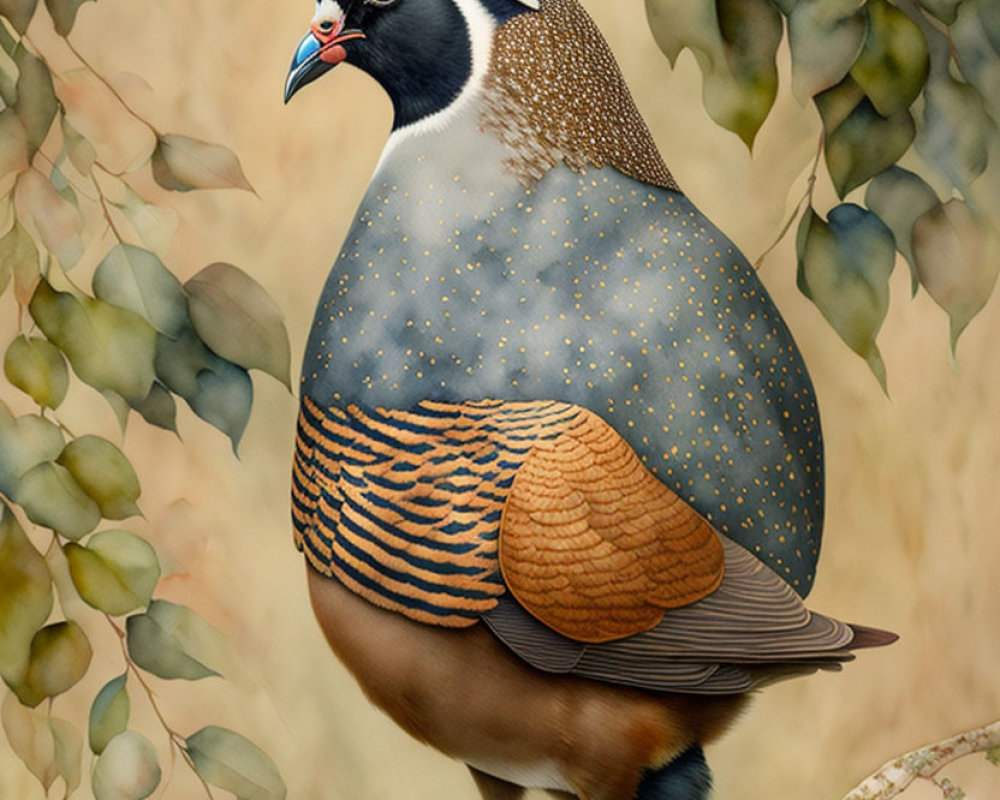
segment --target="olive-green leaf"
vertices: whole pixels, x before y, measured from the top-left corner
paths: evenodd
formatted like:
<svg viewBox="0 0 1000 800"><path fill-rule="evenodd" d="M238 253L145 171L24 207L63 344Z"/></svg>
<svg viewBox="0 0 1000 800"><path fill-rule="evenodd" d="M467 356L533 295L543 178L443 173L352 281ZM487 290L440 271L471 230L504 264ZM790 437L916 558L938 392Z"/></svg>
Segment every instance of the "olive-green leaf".
<svg viewBox="0 0 1000 800"><path fill-rule="evenodd" d="M1000 56L1000 5L990 0L976 0L975 5L983 30L990 42L996 53Z"/></svg>
<svg viewBox="0 0 1000 800"><path fill-rule="evenodd" d="M123 199L112 204L120 209L145 245L151 250L161 251L168 246L178 224L177 214L171 209L157 206L146 202L126 184Z"/></svg>
<svg viewBox="0 0 1000 800"><path fill-rule="evenodd" d="M658 45L674 65L680 51L688 47L694 53L704 77L703 96L706 110L717 123L739 135L749 147L773 105L777 90L778 77L775 57L783 29L781 16L768 0L646 0L647 16Z"/></svg>
<svg viewBox="0 0 1000 800"><path fill-rule="evenodd" d="M11 511L4 503L0 502L0 676L9 683L22 682L28 666L31 640L48 618L53 606L51 579L45 560L30 542Z"/></svg>
<svg viewBox="0 0 1000 800"><path fill-rule="evenodd" d="M84 223L77 208L57 192L51 181L47 179L35 170L28 170L19 177L16 188L16 201L19 212L29 214L43 244L56 258L64 269L69 269L76 265L85 250L81 234Z"/></svg>
<svg viewBox="0 0 1000 800"><path fill-rule="evenodd" d="M863 0L799 0L789 15L788 27L793 69L793 91L802 102L839 83L846 75L860 54L865 42L868 23Z"/></svg>
<svg viewBox="0 0 1000 800"><path fill-rule="evenodd" d="M4 16L12 25L18 34L24 34L34 14L37 3L37 0L0 0L0 15Z"/></svg>
<svg viewBox="0 0 1000 800"><path fill-rule="evenodd" d="M64 441L62 434L54 424L39 416L27 415L14 419L7 420L5 414L0 423L0 491L10 497L15 497L18 493L18 485L22 476L37 465L54 460L63 451Z"/></svg>
<svg viewBox="0 0 1000 800"><path fill-rule="evenodd" d="M0 708L0 720L11 749L25 765L47 793L58 775L55 759L55 744L53 734L46 717L42 712L33 710L18 701L13 694L7 693Z"/></svg>
<svg viewBox="0 0 1000 800"><path fill-rule="evenodd" d="M964 190L984 172L988 163L990 138L996 128L986 111L983 97L974 86L945 77L932 77L925 90L926 101L923 126L916 143L918 153L945 172L957 188Z"/></svg>
<svg viewBox="0 0 1000 800"><path fill-rule="evenodd" d="M177 433L176 416L176 403L171 393L162 384L157 381L153 385L148 396L141 402L133 404L133 408L150 424Z"/></svg>
<svg viewBox="0 0 1000 800"><path fill-rule="evenodd" d="M64 548L73 582L82 599L90 605L113 616L119 616L149 605L160 575L160 566L155 550L144 540L126 531L110 530L95 534L84 547L73 543L67 543Z"/></svg>
<svg viewBox="0 0 1000 800"><path fill-rule="evenodd" d="M195 651L202 649L204 639L212 637L211 628L189 608L161 600L153 600L146 613L130 616L126 622L128 650L135 663L144 670L165 679L195 680L220 675L199 660Z"/></svg>
<svg viewBox="0 0 1000 800"><path fill-rule="evenodd" d="M66 467L80 486L98 505L104 518L118 520L140 514L136 503L141 491L138 479L130 462L117 446L103 438L93 435L86 435L75 439L68 444L58 459L58 463Z"/></svg>
<svg viewBox="0 0 1000 800"><path fill-rule="evenodd" d="M868 0L869 26L864 48L849 73L863 89L880 115L888 117L908 109L919 95L926 82L930 66L928 44L918 25L886 0Z"/></svg>
<svg viewBox="0 0 1000 800"><path fill-rule="evenodd" d="M9 107L15 106L17 99L16 87L19 75L19 71L15 62L4 48L0 46L0 100Z"/></svg>
<svg viewBox="0 0 1000 800"><path fill-rule="evenodd" d="M265 752L241 735L225 728L217 726L207 726L186 739L186 749L198 773L205 781L233 794L242 800L283 800L286 796L285 784L275 764Z"/></svg>
<svg viewBox="0 0 1000 800"><path fill-rule="evenodd" d="M42 279L29 306L31 316L49 339L65 353L78 376L84 381L99 390L111 389L129 400L141 401L147 397L155 377L153 367L156 345L156 332L143 318L131 311L88 297L78 298L71 294L57 291L46 281Z"/></svg>
<svg viewBox="0 0 1000 800"><path fill-rule="evenodd" d="M31 469L20 478L15 499L24 509L27 515L34 523L57 531L69 539L79 539L94 529L101 520L100 508L83 490L63 466L50 462L44 462Z"/></svg>
<svg viewBox="0 0 1000 800"><path fill-rule="evenodd" d="M19 222L15 222L11 230L0 239L0 263L8 265L14 275L15 293L20 304L25 305L30 301L40 276L38 251L31 237Z"/></svg>
<svg viewBox="0 0 1000 800"><path fill-rule="evenodd" d="M142 316L156 330L171 337L179 336L188 319L187 298L180 283L155 254L148 250L129 244L117 244L107 255L98 266L93 278L93 289L98 298L114 305L128 309Z"/></svg>
<svg viewBox="0 0 1000 800"><path fill-rule="evenodd" d="M290 387L290 345L280 309L263 288L247 274L235 266L219 262L210 265L190 279L184 287L188 295L191 320L198 335L211 350L223 358L247 369L259 368Z"/></svg>
<svg viewBox="0 0 1000 800"><path fill-rule="evenodd" d="M57 773L64 780L65 788L63 798L65 800L80 786L82 775L81 764L83 743L81 735L74 725L66 720L55 718L49 718L49 724L54 742L54 761Z"/></svg>
<svg viewBox="0 0 1000 800"><path fill-rule="evenodd" d="M159 136L151 160L153 176L159 185L168 190L187 191L194 189L237 188L253 191L244 174L236 155L226 147L201 141L187 136L175 134L164 134Z"/></svg>
<svg viewBox="0 0 1000 800"><path fill-rule="evenodd" d="M127 672L107 683L98 693L91 707L89 717L88 736L90 748L95 755L100 755L112 739L127 729L130 712L130 700L126 686Z"/></svg>
<svg viewBox="0 0 1000 800"><path fill-rule="evenodd" d="M53 21L56 32L61 36L67 36L72 30L79 9L87 0L45 0L48 11Z"/></svg>
<svg viewBox="0 0 1000 800"><path fill-rule="evenodd" d="M863 98L842 124L826 137L825 148L826 163L840 198L897 162L908 150L916 135L916 126L908 110L904 110L888 118L881 116L868 98Z"/></svg>
<svg viewBox="0 0 1000 800"><path fill-rule="evenodd" d="M89 640L81 627L75 621L65 621L48 625L37 632L32 641L26 683L42 699L59 695L76 685L86 673L92 657L92 650Z"/></svg>
<svg viewBox="0 0 1000 800"><path fill-rule="evenodd" d="M19 45L12 55L19 72L16 88L17 102L14 107L23 125L28 145L28 158L32 158L46 137L57 112L58 102L49 70L43 62L25 49L23 45Z"/></svg>
<svg viewBox="0 0 1000 800"><path fill-rule="evenodd" d="M125 731L112 738L96 761L91 780L95 800L143 800L155 791L161 780L161 771L155 749L148 739L135 731Z"/></svg>
<svg viewBox="0 0 1000 800"><path fill-rule="evenodd" d="M38 405L54 409L60 405L65 397L69 383L68 371L61 351L43 338L20 335L14 340L6 351L4 362L4 372L8 380L15 386L33 398Z"/></svg>
<svg viewBox="0 0 1000 800"><path fill-rule="evenodd" d="M24 128L19 118L13 109L7 108L0 112L0 179L14 173L23 171L28 165L28 149L27 140Z"/></svg>
<svg viewBox="0 0 1000 800"><path fill-rule="evenodd" d="M89 174L97 158L96 149L70 122L66 114L61 113L61 127L63 135L64 147L66 155L74 166L80 173L85 175Z"/></svg>
<svg viewBox="0 0 1000 800"><path fill-rule="evenodd" d="M945 23L950 24L955 21L959 7L964 0L916 0L917 3Z"/></svg>
<svg viewBox="0 0 1000 800"><path fill-rule="evenodd" d="M954 199L943 205L933 208L918 219L913 228L913 245L918 275L921 283L931 296L949 315L951 323L951 338L953 350L957 345L958 339L972 320L983 308L993 292L1000 269L1000 250L996 238L962 201Z"/></svg>
<svg viewBox="0 0 1000 800"><path fill-rule="evenodd" d="M889 278L895 262L895 249L892 233L876 215L854 204L844 204L833 208L826 223L810 208L803 217L798 233L799 287L815 304L848 346L866 360L885 390L886 386L885 366L875 340L889 308Z"/></svg>
<svg viewBox="0 0 1000 800"><path fill-rule="evenodd" d="M920 287L912 244L913 226L917 219L940 203L936 193L924 180L914 173L893 165L871 181L866 191L865 202L868 208L880 217L893 233L897 250L904 256L911 268L913 294Z"/></svg>
<svg viewBox="0 0 1000 800"><path fill-rule="evenodd" d="M988 761L992 764L996 766L1000 766L1000 747L996 747L991 749L986 752L986 757Z"/></svg>

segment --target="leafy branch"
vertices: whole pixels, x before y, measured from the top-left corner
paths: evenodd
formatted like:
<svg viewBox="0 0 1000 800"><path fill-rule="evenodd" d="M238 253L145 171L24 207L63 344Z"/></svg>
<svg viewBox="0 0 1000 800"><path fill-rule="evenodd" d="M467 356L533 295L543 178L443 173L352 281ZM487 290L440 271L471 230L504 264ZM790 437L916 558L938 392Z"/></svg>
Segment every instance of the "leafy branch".
<svg viewBox="0 0 1000 800"><path fill-rule="evenodd" d="M155 253L166 246L173 212L140 194L131 173L146 169L166 191L221 188L252 189L232 151L182 134L164 133L143 117L69 39L82 0L46 0L43 14L36 0L0 0L0 207L9 211L0 215L0 306L15 306L18 334L4 348L0 397L19 392L38 412L16 415L0 398L0 674L8 688L0 714L7 742L47 792L61 777L68 798L83 781L84 726L94 763L88 773L96 800L142 800L158 788L162 776L156 747L130 724L129 684L142 690L168 739L212 799L212 785L237 796L276 800L285 796L285 786L271 758L241 735L213 725L185 736L168 723L147 677L193 681L219 676L202 651L215 634L192 609L154 597L161 573L158 552L143 538L118 526L139 515L140 479L125 453L109 440L85 431L75 435L57 414L75 380L88 385L107 400L124 430L133 411L154 425L177 433L177 397L238 446L254 402L250 370L259 369L289 386L290 348L280 312L261 286L235 265L211 263L183 284ZM120 172L108 168L109 155L86 138L88 106L68 108L61 94L68 81L51 70L49 56L26 34L29 26L51 25L67 48L123 110L151 131L156 142L145 162ZM125 668L95 695L86 725L52 716L55 698L73 690L90 669L95 647L56 585L105 618L119 641ZM97 260L87 256L111 233L111 243Z"/></svg>
<svg viewBox="0 0 1000 800"><path fill-rule="evenodd" d="M782 41L787 40L792 62L792 91L799 100L815 109L821 129L826 175L841 202L831 209L817 210L814 200L815 164L806 194L776 240L780 242L798 218L798 284L845 342L866 361L885 388L888 380L877 340L889 307L889 279L899 255L909 263L913 293L923 288L950 317L952 351L964 330L988 302L1000 273L1000 208L996 205L997 170L988 171L991 153L1000 145L1000 21L995 0L646 0L647 15L659 46L674 64L684 48L693 52L704 76L703 101L711 118L752 146L780 91L777 55Z"/></svg>

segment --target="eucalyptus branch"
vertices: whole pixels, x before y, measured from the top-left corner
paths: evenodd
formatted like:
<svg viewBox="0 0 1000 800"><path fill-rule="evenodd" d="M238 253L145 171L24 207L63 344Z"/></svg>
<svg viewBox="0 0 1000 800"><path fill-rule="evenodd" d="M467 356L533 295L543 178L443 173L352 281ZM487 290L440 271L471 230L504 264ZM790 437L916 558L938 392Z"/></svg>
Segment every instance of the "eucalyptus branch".
<svg viewBox="0 0 1000 800"><path fill-rule="evenodd" d="M794 210L782 227L775 240L756 260L753 265L755 270L759 270L765 258L773 252L783 240L804 209L809 207L812 203L818 174L818 170L825 143L825 132L821 132L816 154L808 180L806 190L796 205Z"/></svg>
<svg viewBox="0 0 1000 800"><path fill-rule="evenodd" d="M118 637L127 671L135 678L145 693L156 716L168 737L171 746L176 749L202 785L209 799L215 800L210 787L198 772L194 763L186 748L186 738L170 726L160 708L152 689L131 657L128 651L125 631L114 620L110 615L105 614L106 619Z"/></svg>
<svg viewBox="0 0 1000 800"><path fill-rule="evenodd" d="M842 800L886 800L897 796L918 779L930 780L941 788L946 798L959 796L951 783L943 779L936 779L937 774L947 765L960 758L975 753L984 753L1000 747L1000 720L985 727L955 736L946 740L917 749L886 763L846 796Z"/></svg>

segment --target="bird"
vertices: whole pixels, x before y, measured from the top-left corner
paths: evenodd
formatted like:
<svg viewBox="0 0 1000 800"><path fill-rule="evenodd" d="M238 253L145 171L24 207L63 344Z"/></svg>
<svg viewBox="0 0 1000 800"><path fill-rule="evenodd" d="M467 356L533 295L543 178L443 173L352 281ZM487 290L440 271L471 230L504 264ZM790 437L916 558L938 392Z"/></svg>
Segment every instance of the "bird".
<svg viewBox="0 0 1000 800"><path fill-rule="evenodd" d="M369 699L412 736L467 765L483 800L517 800L529 788L580 800L706 800L712 779L703 748L726 731L760 688L778 680L839 667L858 649L891 644L896 635L811 612L803 603L815 579L824 515L823 441L816 394L794 339L752 267L736 247L682 192L655 145L605 39L577 0L320 0L286 78L285 101L342 62L371 75L393 103L393 130L321 294L304 353L292 479L292 517L296 547L303 551L312 606L326 640Z"/></svg>

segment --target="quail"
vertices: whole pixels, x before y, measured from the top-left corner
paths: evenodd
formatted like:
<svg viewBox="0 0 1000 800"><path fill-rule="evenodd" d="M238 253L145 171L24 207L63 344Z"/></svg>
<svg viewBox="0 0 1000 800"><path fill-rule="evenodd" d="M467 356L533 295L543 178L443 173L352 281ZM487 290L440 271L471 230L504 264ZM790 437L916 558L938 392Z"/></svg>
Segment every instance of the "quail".
<svg viewBox="0 0 1000 800"><path fill-rule="evenodd" d="M286 78L285 100L343 61L371 74L393 102L393 129L349 233L322 291L304 357L292 489L295 542L305 555L311 599L324 636L370 698L410 734L468 765L484 800L515 800L529 787L580 800L705 800L712 782L702 747L725 731L756 689L776 680L840 666L858 648L889 644L895 636L806 610L820 548L824 503L822 437L815 393L794 340L752 268L738 250L682 193L660 155L601 34L576 0L320 0Z"/></svg>

